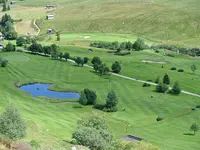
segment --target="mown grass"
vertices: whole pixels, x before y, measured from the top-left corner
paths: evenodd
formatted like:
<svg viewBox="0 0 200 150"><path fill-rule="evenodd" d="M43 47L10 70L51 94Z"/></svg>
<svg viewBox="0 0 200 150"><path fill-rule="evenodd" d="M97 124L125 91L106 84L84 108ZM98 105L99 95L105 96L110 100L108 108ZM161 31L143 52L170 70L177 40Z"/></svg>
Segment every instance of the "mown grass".
<svg viewBox="0 0 200 150"><path fill-rule="evenodd" d="M154 92L154 87L147 88L143 88L141 83L134 82L112 76L100 76L94 73L93 70L82 67L78 67L63 61L55 61L45 57L27 54L22 54L30 58L30 60L26 62L18 61L10 61L9 65L5 68L0 68L0 72L1 82L0 87L1 91L0 96L1 96L0 107L2 112L8 103L14 103L21 111L24 118L28 121L29 125L27 140L35 139L41 142L57 143L65 139L70 139L72 133L75 129L77 120L84 116L96 113L103 116L108 121L110 130L111 130L116 138L120 138L126 135L125 130L127 122L131 125L128 129L128 133L139 136L152 143L161 147L161 149L188 149L193 150L199 148L199 133L195 136L187 136L183 134L189 132L189 126L194 122L200 124L199 119L199 110L195 111L191 111L192 108L199 104L199 98L194 97L182 94L179 96L166 95L160 94ZM21 90L16 88L14 84L17 81L21 83L36 82L46 82L54 84L53 89L60 90L73 90L80 91L86 88L88 88L96 91L98 96L98 103L105 103L106 95L110 89L114 89L118 95L119 101L119 111L115 113L105 113L94 109L90 106L86 106L82 108L75 108L77 104L72 102L56 103L51 103L44 98L40 97L34 98L27 93ZM1 53L0 56L5 57L23 53ZM156 122L157 116L161 116L166 119L161 122ZM126 108L126 111L122 111L122 108ZM112 83L108 81L112 79Z"/></svg>
<svg viewBox="0 0 200 150"><path fill-rule="evenodd" d="M171 82L171 87L175 83L173 82L178 81L182 89L199 94L200 93L200 89L198 87L200 83L200 79L199 78L200 74L200 70L198 68L195 73L194 75L192 72L190 67L194 63L197 67L200 66L199 58L196 58L180 54L176 54L176 53L165 50L160 50L160 53L155 53L155 51L153 50L147 50L136 52L138 51L133 51L132 50L131 55L123 56L118 56L111 54L109 54L107 50L102 49L92 48L94 52L88 52L88 47L70 46L61 45L60 51L66 52L70 53L72 57L75 57L79 56L84 57L86 56L90 58L90 60L95 56L99 56L102 60L105 63L111 68L112 63L116 62L114 61L119 61L122 66L122 69L121 74L127 76L141 79L142 80L151 80L155 83L156 78L159 77L161 82L165 73L169 75ZM148 60L158 62L166 62L166 64L145 63L141 61L144 60ZM184 69L184 70L183 74L177 71L179 69ZM167 53L171 54L175 57L170 57L163 54L167 54ZM173 71L169 69L176 66L177 70Z"/></svg>

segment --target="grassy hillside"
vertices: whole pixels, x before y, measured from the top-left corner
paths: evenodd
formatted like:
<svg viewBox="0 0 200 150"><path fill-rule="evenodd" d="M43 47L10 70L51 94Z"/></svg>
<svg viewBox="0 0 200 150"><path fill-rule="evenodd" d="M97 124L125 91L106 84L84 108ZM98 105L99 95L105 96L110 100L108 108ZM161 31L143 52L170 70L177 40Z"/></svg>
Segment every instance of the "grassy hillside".
<svg viewBox="0 0 200 150"><path fill-rule="evenodd" d="M58 61L54 61L49 58L20 53L1 53L0 57L10 57L9 65L5 68L0 68L1 75L1 82L0 86L1 92L0 97L1 95L0 107L2 112L8 103L14 103L21 111L23 116L28 122L29 127L27 140L35 139L41 142L56 143L64 139L69 139L76 126L76 121L81 117L93 113L97 113L104 116L108 120L110 129L116 138L122 138L125 134L126 126L127 122L131 125L128 129L128 133L139 136L152 143L159 146L163 149L168 149L179 150L183 149L194 150L199 147L199 134L193 136L183 135L189 133L189 126L194 122L200 123L199 115L200 111L193 111L190 109L199 104L199 98L194 97L182 94L179 96L175 96L158 94L153 91L155 87L143 88L141 83L133 82L115 77L102 77L96 74L92 70L82 67L77 67L72 64ZM106 95L109 90L113 89L116 91L119 98L119 111L115 113L104 113L94 109L90 105L82 108L74 108L77 104L72 102L58 103L51 103L43 97L33 98L28 94L21 90L17 89L14 85L15 82L21 83L34 82L32 81L49 82L54 84L53 89L57 90L82 91L85 87L96 91L98 95L98 103L105 103ZM156 122L157 116L162 116L166 119L161 122ZM11 60L16 56L18 59L20 54L22 58L27 58L23 61L16 59ZM126 108L126 111L122 111L122 108ZM110 84L109 80L113 80ZM154 97L150 98L152 94Z"/></svg>
<svg viewBox="0 0 200 150"><path fill-rule="evenodd" d="M68 1L60 0L42 0L44 1L37 0L33 2L31 1L25 0L18 3L24 7L30 7L35 6L34 9L38 9L31 13L34 10L27 10L27 12L30 12L28 18L39 19L38 23L42 30L44 34L48 28L52 28L66 32L105 32L130 33L143 36L151 39L155 39L161 42L167 42L185 45L190 46L199 46L200 28L199 24L200 22L199 15L200 11L198 7L200 4L200 2L195 0L181 0L177 1L171 0L123 0L116 1L112 0L66 0ZM45 13L55 13L57 19L49 21L45 20ZM45 10L44 8L46 4L54 4L59 7L55 10ZM13 8L11 12L18 8ZM12 15L17 16L16 13Z"/></svg>

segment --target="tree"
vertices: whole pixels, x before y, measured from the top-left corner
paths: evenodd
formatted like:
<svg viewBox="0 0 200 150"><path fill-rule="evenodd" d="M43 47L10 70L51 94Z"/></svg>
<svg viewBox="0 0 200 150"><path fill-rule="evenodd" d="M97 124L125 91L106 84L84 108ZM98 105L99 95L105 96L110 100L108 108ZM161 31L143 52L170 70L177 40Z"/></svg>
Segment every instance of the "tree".
<svg viewBox="0 0 200 150"><path fill-rule="evenodd" d="M100 64L98 68L99 73L102 75L104 75L109 73L109 68L105 65L107 64Z"/></svg>
<svg viewBox="0 0 200 150"><path fill-rule="evenodd" d="M7 10L10 10L10 5L8 5Z"/></svg>
<svg viewBox="0 0 200 150"><path fill-rule="evenodd" d="M3 7L2 11L6 11L7 9L6 4L6 0L3 0Z"/></svg>
<svg viewBox="0 0 200 150"><path fill-rule="evenodd" d="M115 61L112 65L112 69L114 73L120 73L121 70L121 66L118 61Z"/></svg>
<svg viewBox="0 0 200 150"><path fill-rule="evenodd" d="M194 136L198 130L199 132L199 126L195 123L193 123L190 128L190 130L194 132Z"/></svg>
<svg viewBox="0 0 200 150"><path fill-rule="evenodd" d="M59 57L61 61L63 57L63 53L61 52L60 51L59 56Z"/></svg>
<svg viewBox="0 0 200 150"><path fill-rule="evenodd" d="M22 37L17 38L16 42L17 46L24 46L22 45L26 44L26 40L25 37L24 37L20 36Z"/></svg>
<svg viewBox="0 0 200 150"><path fill-rule="evenodd" d="M6 112L2 113L0 116L0 134L2 138L9 138L7 139L14 141L12 140L17 140L25 137L26 133L26 126L25 122L21 117L19 110L12 105L8 105L10 106L6 107Z"/></svg>
<svg viewBox="0 0 200 150"><path fill-rule="evenodd" d="M43 51L45 55L50 54L51 50L51 47L49 46L43 46Z"/></svg>
<svg viewBox="0 0 200 150"><path fill-rule="evenodd" d="M179 82L175 82L173 87L171 91L171 93L175 95L179 95L181 93L181 89L178 83Z"/></svg>
<svg viewBox="0 0 200 150"><path fill-rule="evenodd" d="M34 41L29 47L28 50L32 52L33 53L39 52L43 52L43 48L41 44L38 44L38 43Z"/></svg>
<svg viewBox="0 0 200 150"><path fill-rule="evenodd" d="M97 57L94 57L91 61L91 62L94 66L94 64L100 65L102 62L100 58L96 56Z"/></svg>
<svg viewBox="0 0 200 150"><path fill-rule="evenodd" d="M93 67L96 72L98 71L99 67L99 65L98 64L94 64Z"/></svg>
<svg viewBox="0 0 200 150"><path fill-rule="evenodd" d="M57 52L53 52L55 51L51 52L51 55L52 59L57 60L58 59L58 55Z"/></svg>
<svg viewBox="0 0 200 150"><path fill-rule="evenodd" d="M84 57L83 60L84 60L84 64L88 64L87 63L89 59L88 57Z"/></svg>
<svg viewBox="0 0 200 150"><path fill-rule="evenodd" d="M168 75L169 74L165 74L163 78L163 83L169 85L170 83L170 79Z"/></svg>
<svg viewBox="0 0 200 150"><path fill-rule="evenodd" d="M77 144L83 145L88 147L92 150L102 150L108 148L111 144L112 140L112 136L110 132L108 130L107 125L104 119L99 118L101 117L95 116L90 116L82 119L77 122L78 126L76 130L72 135L72 139L73 138L76 140Z"/></svg>
<svg viewBox="0 0 200 150"><path fill-rule="evenodd" d="M70 54L68 53L64 53L63 58L65 58L65 60L69 59L70 58Z"/></svg>
<svg viewBox="0 0 200 150"><path fill-rule="evenodd" d="M106 103L105 107L107 108L111 108L116 107L116 106L118 102L117 96L116 95L114 91L112 89L108 94L106 99Z"/></svg>
<svg viewBox="0 0 200 150"><path fill-rule="evenodd" d="M143 40L139 38L138 38L133 45L133 49L135 49L137 51L145 49L146 46Z"/></svg>
<svg viewBox="0 0 200 150"><path fill-rule="evenodd" d="M197 69L196 65L194 63L192 66L191 64L191 69L193 73L194 74Z"/></svg>
<svg viewBox="0 0 200 150"><path fill-rule="evenodd" d="M88 101L84 92L81 92L79 100L79 103L82 105L86 105Z"/></svg>
<svg viewBox="0 0 200 150"><path fill-rule="evenodd" d="M15 45L13 45L13 44L9 42L3 50L3 51L10 52L17 50L16 49Z"/></svg>
<svg viewBox="0 0 200 150"><path fill-rule="evenodd" d="M132 44L129 40L127 43L126 41L126 49L128 50L132 50Z"/></svg>
<svg viewBox="0 0 200 150"><path fill-rule="evenodd" d="M79 65L80 65L82 61L81 57L77 57L75 60L75 62Z"/></svg>
<svg viewBox="0 0 200 150"><path fill-rule="evenodd" d="M94 105L96 102L97 97L96 92L88 89L84 89L84 92L87 99L87 105Z"/></svg>
<svg viewBox="0 0 200 150"><path fill-rule="evenodd" d="M56 32L57 40L58 41L60 41L60 32Z"/></svg>

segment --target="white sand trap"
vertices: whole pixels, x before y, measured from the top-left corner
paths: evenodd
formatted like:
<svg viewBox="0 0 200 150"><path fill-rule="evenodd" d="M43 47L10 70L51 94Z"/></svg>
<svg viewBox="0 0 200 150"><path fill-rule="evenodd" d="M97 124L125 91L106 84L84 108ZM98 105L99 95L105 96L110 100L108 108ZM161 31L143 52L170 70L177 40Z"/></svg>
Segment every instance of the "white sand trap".
<svg viewBox="0 0 200 150"><path fill-rule="evenodd" d="M80 38L88 39L92 37L90 36L80 36Z"/></svg>
<svg viewBox="0 0 200 150"><path fill-rule="evenodd" d="M161 64L168 64L165 62L159 62L148 60L143 60L140 62L148 63Z"/></svg>

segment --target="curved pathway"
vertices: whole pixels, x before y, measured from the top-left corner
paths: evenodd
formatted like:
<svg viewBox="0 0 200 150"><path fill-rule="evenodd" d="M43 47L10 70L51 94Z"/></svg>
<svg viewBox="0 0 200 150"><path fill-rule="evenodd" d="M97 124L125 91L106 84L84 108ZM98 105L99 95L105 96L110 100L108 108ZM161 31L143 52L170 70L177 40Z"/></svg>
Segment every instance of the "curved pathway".
<svg viewBox="0 0 200 150"><path fill-rule="evenodd" d="M38 31L37 31L36 35L39 35L40 31L40 29L36 23L36 18L33 23L35 27L36 27Z"/></svg>

